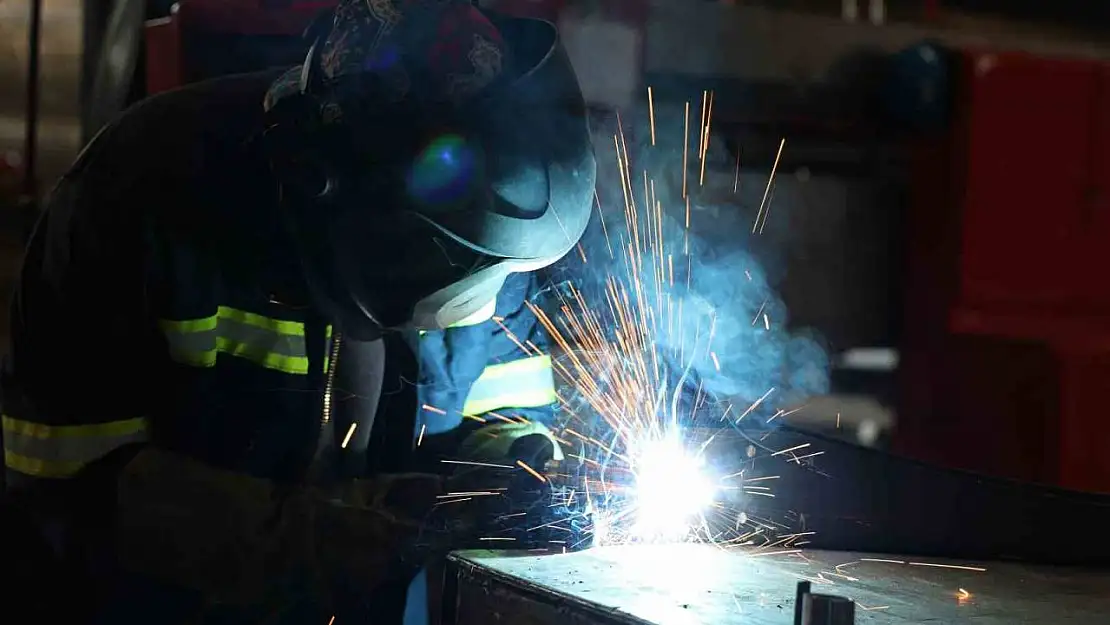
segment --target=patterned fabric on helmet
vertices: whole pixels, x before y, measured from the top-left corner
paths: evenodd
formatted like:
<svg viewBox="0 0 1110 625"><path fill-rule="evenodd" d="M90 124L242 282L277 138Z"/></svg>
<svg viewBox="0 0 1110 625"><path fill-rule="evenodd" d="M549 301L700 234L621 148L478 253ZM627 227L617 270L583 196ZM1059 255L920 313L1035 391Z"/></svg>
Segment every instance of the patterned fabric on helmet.
<svg viewBox="0 0 1110 625"><path fill-rule="evenodd" d="M325 79L332 80L349 75L367 72L377 74L388 87L388 96L395 101L403 100L410 92L414 69L431 82L430 91L443 100L458 102L466 99L492 83L501 73L507 57L507 49L495 26L467 0L342 0L336 8L331 30L324 42L320 55L321 70ZM264 105L268 111L280 98L296 92L299 85L300 67L289 70L276 80L266 95Z"/></svg>

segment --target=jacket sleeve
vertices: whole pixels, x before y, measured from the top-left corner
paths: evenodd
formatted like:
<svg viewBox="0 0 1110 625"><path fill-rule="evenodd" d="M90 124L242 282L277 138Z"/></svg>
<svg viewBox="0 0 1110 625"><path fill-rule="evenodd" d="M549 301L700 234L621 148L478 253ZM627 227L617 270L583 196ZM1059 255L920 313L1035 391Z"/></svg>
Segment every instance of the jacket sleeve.
<svg viewBox="0 0 1110 625"><path fill-rule="evenodd" d="M512 274L505 282L491 310L486 311L484 321L451 327L441 331L425 333L420 337L417 350L419 362L419 393L416 435L446 435L445 439L463 437L483 422L505 421L505 417L518 416L531 421L550 423L553 418L557 400L546 332L526 304L538 294L537 279L533 274Z"/></svg>
<svg viewBox="0 0 1110 625"><path fill-rule="evenodd" d="M485 415L490 422L504 421L496 415L506 412L550 426L554 418L557 399L548 335L528 305L539 297L539 278L535 273L511 275L499 295L493 321L492 338L483 373L470 388L462 413L468 415Z"/></svg>
<svg viewBox="0 0 1110 625"><path fill-rule="evenodd" d="M146 441L149 432L145 409L155 386L154 353L160 348L146 309L141 215L113 191L121 186L108 167L90 166L102 141L95 140L48 197L46 209L32 235L12 303L10 327L11 347L0 377L6 483L9 492L33 491L53 502L66 501L68 485L90 465L125 446ZM94 496L81 487L81 496Z"/></svg>
<svg viewBox="0 0 1110 625"><path fill-rule="evenodd" d="M558 401L547 333L527 305L539 296L539 278L533 274L512 274L498 295L492 319L479 324L450 328L440 333L429 333L421 343L421 378L424 383L417 425L418 467L442 457L461 457L491 461L506 458L517 439L540 433L556 444L555 458L562 459L556 440L548 428L554 421Z"/></svg>

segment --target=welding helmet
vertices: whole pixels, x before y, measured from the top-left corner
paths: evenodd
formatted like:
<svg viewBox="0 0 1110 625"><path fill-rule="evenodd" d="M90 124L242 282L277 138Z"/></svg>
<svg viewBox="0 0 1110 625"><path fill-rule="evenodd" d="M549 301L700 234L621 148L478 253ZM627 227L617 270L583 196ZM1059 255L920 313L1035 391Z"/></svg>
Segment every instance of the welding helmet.
<svg viewBox="0 0 1110 625"><path fill-rule="evenodd" d="M532 271L556 262L578 242L590 219L596 174L583 97L566 53L552 23L485 13L468 3L449 0L343 0L330 17L309 28L311 47L304 64L276 81L267 95L267 145L282 191L282 204L314 295L347 332L366 335L411 323L426 330L464 323L491 307L509 273Z"/></svg>

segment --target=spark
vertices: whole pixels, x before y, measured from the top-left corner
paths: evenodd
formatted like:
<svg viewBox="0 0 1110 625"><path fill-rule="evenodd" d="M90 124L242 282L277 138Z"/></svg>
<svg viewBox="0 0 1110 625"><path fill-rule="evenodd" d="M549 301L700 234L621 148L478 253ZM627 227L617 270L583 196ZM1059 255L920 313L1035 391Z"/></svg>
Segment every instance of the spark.
<svg viewBox="0 0 1110 625"><path fill-rule="evenodd" d="M772 188L777 170L785 144L785 138L780 141L778 150L765 190L752 230L752 234L762 234L766 221L769 210L768 198Z"/></svg>
<svg viewBox="0 0 1110 625"><path fill-rule="evenodd" d="M797 450L807 448L811 446L811 443L805 443L789 448L777 451L770 455L775 456L786 454Z"/></svg>
<svg viewBox="0 0 1110 625"><path fill-rule="evenodd" d="M977 572L987 572L986 568L974 566L939 563L917 562L891 559L871 558L860 558L860 562L884 563L924 567L939 568ZM840 566L848 566L846 564Z"/></svg>
<svg viewBox="0 0 1110 625"><path fill-rule="evenodd" d="M547 482L546 478L531 467L522 460L517 460L517 465L529 473L538 480L542 482Z"/></svg>
<svg viewBox="0 0 1110 625"><path fill-rule="evenodd" d="M975 572L986 572L986 568L970 566L934 563L914 562L909 562L909 566L915 566L939 568L970 571Z"/></svg>
<svg viewBox="0 0 1110 625"><path fill-rule="evenodd" d="M756 325L762 315L767 303L765 300L760 306L756 314L751 323L752 327ZM749 277L750 280L750 274Z"/></svg>
<svg viewBox="0 0 1110 625"><path fill-rule="evenodd" d="M710 137L710 128L712 121L712 114L714 98L714 92L710 90L709 95L708 106L705 119L703 133L704 138L702 146L701 163L701 168L699 180L699 186L704 185L705 171L709 145Z"/></svg>
<svg viewBox="0 0 1110 625"><path fill-rule="evenodd" d="M477 496L494 496L502 493L494 490L489 490L487 491L453 492L435 496L439 499L447 499L468 496L466 497Z"/></svg>
<svg viewBox="0 0 1110 625"><path fill-rule="evenodd" d="M441 462L447 464L466 465L470 466L505 469L513 469L514 465L510 465L473 461L443 459Z"/></svg>
<svg viewBox="0 0 1110 625"><path fill-rule="evenodd" d="M739 177L740 166L741 150L738 146L737 148L736 162L734 178L733 193L735 193L738 191Z"/></svg>
<svg viewBox="0 0 1110 625"><path fill-rule="evenodd" d="M771 556L786 555L797 554L801 553L802 549L793 549L789 550L785 550L769 552L758 552L749 554L749 557L762 557Z"/></svg>
<svg viewBox="0 0 1110 625"><path fill-rule="evenodd" d="M687 100L685 105L684 139L682 168L682 198L688 198L687 189L688 154L689 150L689 126L690 104ZM604 219L601 220L604 224Z"/></svg>
<svg viewBox="0 0 1110 625"><path fill-rule="evenodd" d="M358 422L352 422L341 444L341 448L346 449L355 431ZM423 433L423 428L421 432L421 438Z"/></svg>
<svg viewBox="0 0 1110 625"><path fill-rule="evenodd" d="M590 254L607 255L607 273L593 265L589 274L601 276L597 284L558 283L550 302L526 304L552 341L552 366L559 383L560 422L555 429L574 472L557 469L546 475L521 462L515 467L559 488L568 488L592 514L592 545L643 542L697 541L731 545L758 536L775 534L780 525L747 516L741 508L749 500L774 497L769 476L738 473L732 463L749 467L775 454L763 446L746 456L723 459L711 453L716 434L693 427L702 420L731 425L754 414L788 414L773 406L774 386L749 405L738 418L731 418L733 405L715 395L693 374L695 361L720 372L733 356L714 345L719 330L715 311L689 305L680 288L690 291L694 262L690 249L690 233L695 224L690 191L690 158L697 157L697 184L703 187L713 124L715 93L703 90L697 147L691 145L691 100L683 105L681 196L672 198L668 179L633 166L623 118L617 114L611 156L598 163L616 167L613 190L614 208L594 193L604 245L582 247L568 262L591 263ZM647 88L650 149L667 148L657 126L662 114L655 105L653 88ZM761 229L785 140L781 143L753 232ZM502 331L528 355L541 352L495 319ZM770 330L769 299L751 321ZM796 547L798 536L777 541L781 546ZM680 231L681 241L665 230L673 225ZM738 190L739 150L733 188ZM739 476L739 486L723 483ZM756 282L750 271L744 271L748 282Z"/></svg>
<svg viewBox="0 0 1110 625"><path fill-rule="evenodd" d="M771 388L762 396L749 406L747 410L737 419L737 423L738 422L743 419L747 416L759 406L775 389Z"/></svg>
<svg viewBox="0 0 1110 625"><path fill-rule="evenodd" d="M705 138L704 129L706 125L709 97L709 90L703 90L701 117L701 121L699 127L699 146L698 150L699 154L699 159L703 159L705 154Z"/></svg>

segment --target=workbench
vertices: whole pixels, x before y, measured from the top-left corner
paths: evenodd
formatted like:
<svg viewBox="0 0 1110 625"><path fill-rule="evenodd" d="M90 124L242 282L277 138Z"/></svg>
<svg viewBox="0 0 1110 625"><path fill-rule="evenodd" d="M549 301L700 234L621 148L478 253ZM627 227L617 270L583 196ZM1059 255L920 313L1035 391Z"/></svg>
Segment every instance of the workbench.
<svg viewBox="0 0 1110 625"><path fill-rule="evenodd" d="M718 625L790 625L794 618L795 589L799 581L809 580L813 592L848 597L856 602L856 622L869 624L938 623L973 623L977 625L1054 625L1110 623L1110 570L1034 566L1015 563L982 563L828 551L726 549L709 545L680 544L604 547L575 553L546 555L484 551L461 552L451 555L445 578L443 625Z"/></svg>

